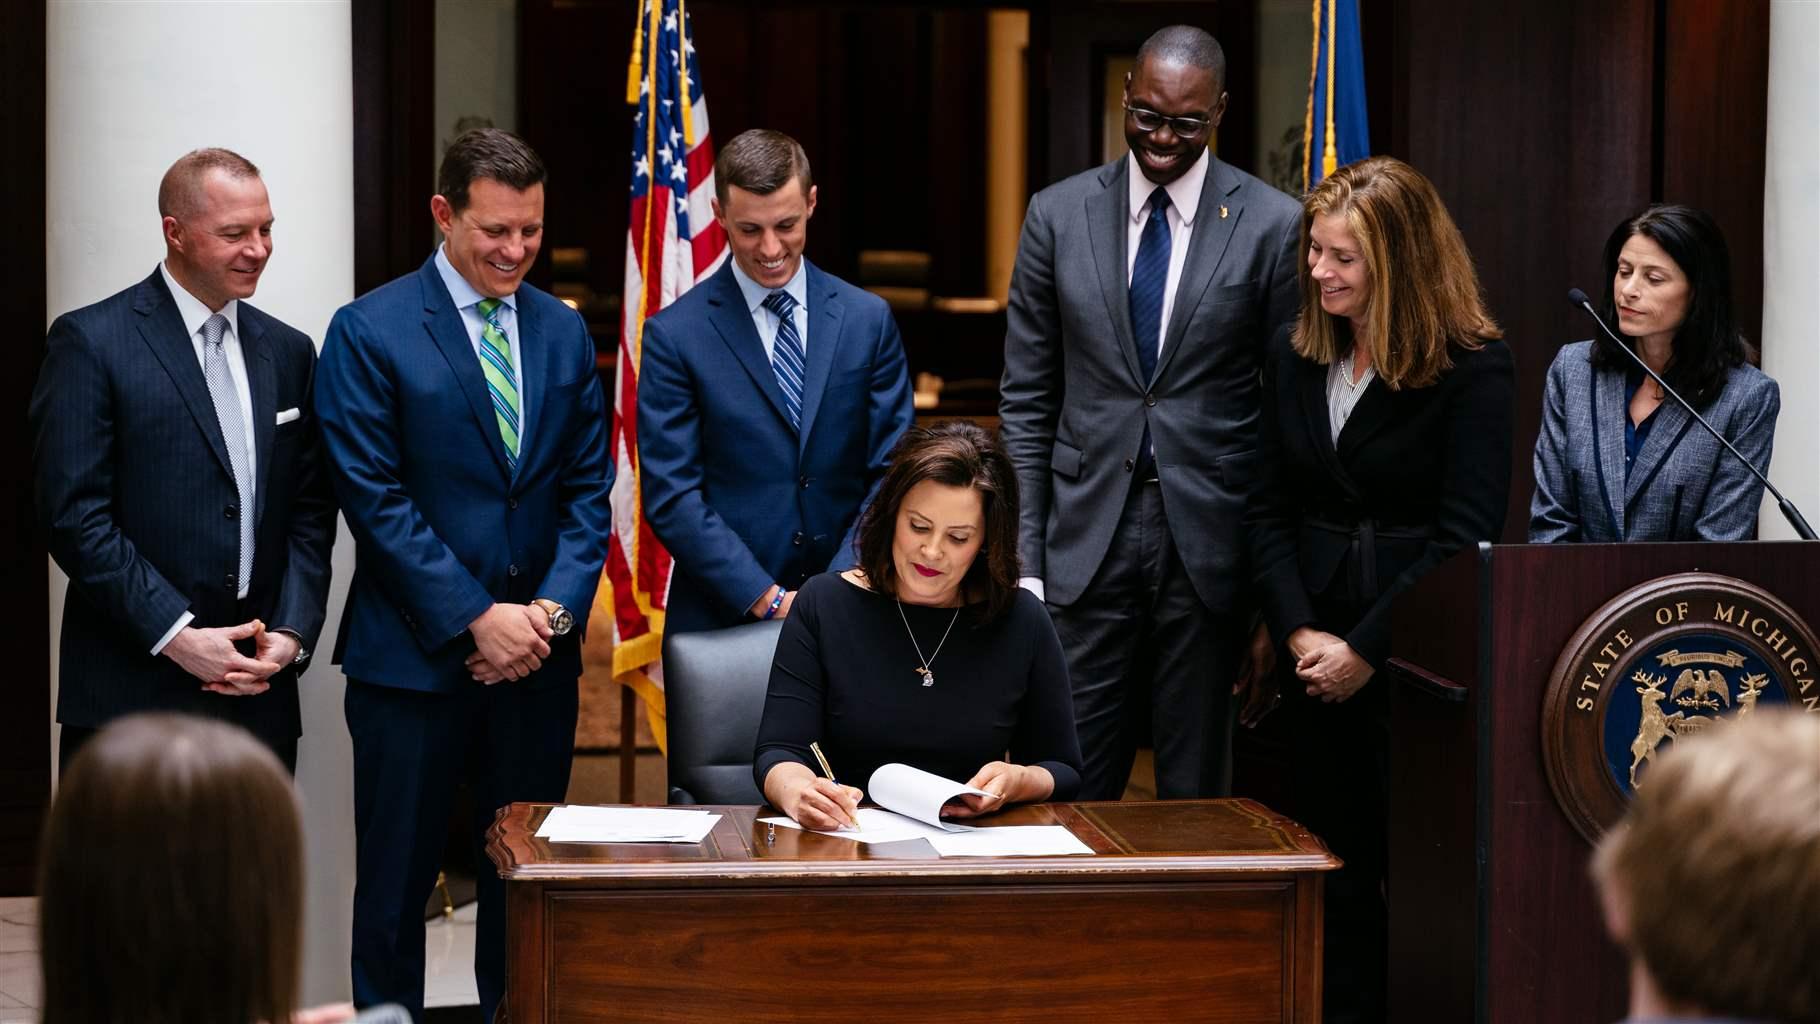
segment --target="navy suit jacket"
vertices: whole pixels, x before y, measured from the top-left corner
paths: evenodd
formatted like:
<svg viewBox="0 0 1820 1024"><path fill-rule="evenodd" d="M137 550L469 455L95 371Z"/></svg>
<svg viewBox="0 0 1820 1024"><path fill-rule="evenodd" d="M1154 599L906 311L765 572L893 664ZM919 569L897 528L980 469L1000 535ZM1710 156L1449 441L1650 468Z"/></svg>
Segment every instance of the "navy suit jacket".
<svg viewBox="0 0 1820 1024"><path fill-rule="evenodd" d="M311 406L316 353L308 337L241 301L236 316L253 412L256 468L254 558L246 601L238 600L239 497L215 409L189 333L161 274L155 270L145 281L95 304L60 316L52 326L31 403L38 522L47 533L50 553L70 579L61 634L58 722L92 728L131 711L149 710L199 711L234 721L268 740L292 740L301 732L294 668L276 674L264 695L233 698L207 692L174 662L148 653L186 610L197 627L229 626L253 619L298 632L306 649L315 647L325 614L336 519ZM292 410L299 414L278 425L277 415Z"/></svg>
<svg viewBox="0 0 1820 1024"><path fill-rule="evenodd" d="M494 603L555 599L575 615L576 629L551 641L551 657L519 687L573 683L581 671L579 644L604 561L610 522L607 426L592 341L579 314L531 285L519 286L516 322L523 362L523 440L516 472L510 467L477 354L432 257L417 271L370 292L336 312L325 339L316 401L338 496L358 549L356 567L335 654L347 675L363 682L445 693L472 684L463 662L475 647L467 625Z"/></svg>
<svg viewBox="0 0 1820 1024"><path fill-rule="evenodd" d="M638 393L638 441L645 518L675 560L664 628L674 633L735 625L772 583L796 590L809 576L854 565L853 534L859 514L883 475L892 448L914 419L905 356L897 327L884 301L806 263L808 324L800 434L789 425L783 395L729 261L720 270L646 323Z"/></svg>

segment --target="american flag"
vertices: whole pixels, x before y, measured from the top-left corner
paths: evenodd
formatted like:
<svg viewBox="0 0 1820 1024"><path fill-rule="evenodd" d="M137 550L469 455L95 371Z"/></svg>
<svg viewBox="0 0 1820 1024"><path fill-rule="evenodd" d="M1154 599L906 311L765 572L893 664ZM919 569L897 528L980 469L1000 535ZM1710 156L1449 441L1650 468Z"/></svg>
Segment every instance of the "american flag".
<svg viewBox="0 0 1820 1024"><path fill-rule="evenodd" d="M642 517L636 416L644 321L719 268L728 251L725 233L713 217L709 201L714 194L713 153L708 117L684 0L644 0L640 13L628 75L627 102L635 107L631 148L632 176L621 335L610 442L617 470L612 492L613 530L596 609L608 613L613 624L608 652L590 641L586 659L591 671L610 663L613 680L633 687L646 702L660 744L664 743L662 679L659 658L672 561ZM593 636L608 640L605 630L595 630Z"/></svg>

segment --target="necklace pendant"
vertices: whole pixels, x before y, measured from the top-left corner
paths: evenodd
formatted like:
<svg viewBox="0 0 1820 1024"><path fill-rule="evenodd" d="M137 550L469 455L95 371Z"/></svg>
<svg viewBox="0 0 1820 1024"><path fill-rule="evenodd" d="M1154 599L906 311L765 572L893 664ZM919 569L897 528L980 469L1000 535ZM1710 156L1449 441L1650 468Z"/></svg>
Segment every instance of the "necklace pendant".
<svg viewBox="0 0 1820 1024"><path fill-rule="evenodd" d="M921 685L926 688L933 686L935 680L932 671L925 666L919 666L915 671L921 676L923 681Z"/></svg>

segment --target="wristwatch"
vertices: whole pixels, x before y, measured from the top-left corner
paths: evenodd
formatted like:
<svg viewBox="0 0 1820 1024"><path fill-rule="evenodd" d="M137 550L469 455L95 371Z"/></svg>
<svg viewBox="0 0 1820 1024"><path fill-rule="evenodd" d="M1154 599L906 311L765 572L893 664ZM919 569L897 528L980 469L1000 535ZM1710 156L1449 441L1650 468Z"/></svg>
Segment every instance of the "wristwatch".
<svg viewBox="0 0 1820 1024"><path fill-rule="evenodd" d="M542 598L536 598L531 603L543 609L547 614L549 627L554 635L561 636L568 634L573 627L574 623L573 615L561 604L553 600Z"/></svg>
<svg viewBox="0 0 1820 1024"><path fill-rule="evenodd" d="M272 631L292 637L297 642L298 648L297 653L288 665L295 667L303 665L309 659L310 651L305 647L302 636L295 631L287 628L280 627Z"/></svg>

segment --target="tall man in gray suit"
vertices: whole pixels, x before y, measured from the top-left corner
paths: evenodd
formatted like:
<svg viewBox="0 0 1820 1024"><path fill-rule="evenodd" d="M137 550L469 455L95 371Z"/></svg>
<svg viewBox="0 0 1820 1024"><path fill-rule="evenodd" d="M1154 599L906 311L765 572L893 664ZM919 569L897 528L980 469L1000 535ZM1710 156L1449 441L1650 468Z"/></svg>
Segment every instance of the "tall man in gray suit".
<svg viewBox="0 0 1820 1024"><path fill-rule="evenodd" d="M1168 799L1215 795L1223 788L1229 698L1246 652L1247 605L1241 515L1253 484L1261 353L1275 329L1295 314L1300 211L1295 200L1215 158L1206 147L1227 106L1224 53L1209 34L1193 27L1173 25L1145 41L1123 93L1130 156L1067 179L1036 194L1026 214L1011 288L1001 408L1003 440L1018 470L1021 495L1020 552L1030 588L1046 599L1067 656L1084 756L1082 799L1117 799L1126 785L1137 746L1147 731L1154 737L1158 796Z"/></svg>

